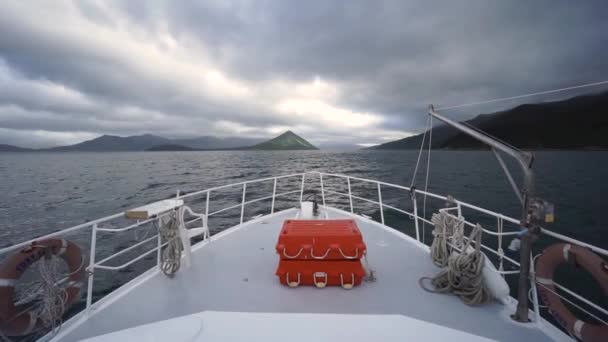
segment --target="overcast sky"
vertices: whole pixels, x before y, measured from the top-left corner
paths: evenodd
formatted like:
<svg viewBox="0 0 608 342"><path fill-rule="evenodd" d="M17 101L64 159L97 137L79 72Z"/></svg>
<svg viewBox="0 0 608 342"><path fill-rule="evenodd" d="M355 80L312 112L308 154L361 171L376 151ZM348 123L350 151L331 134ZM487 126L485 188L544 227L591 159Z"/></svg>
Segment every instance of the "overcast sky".
<svg viewBox="0 0 608 342"><path fill-rule="evenodd" d="M289 129L320 145L327 142L369 144L405 137L424 128L426 105L448 105L513 95L608 79L608 1L311 1L150 1L42 1L4 0L0 2L0 143L37 147L74 143L103 134L127 135L149 133L170 137L187 137L204 135L268 137ZM513 102L453 111L445 114L460 119L518 104ZM545 100L573 95L565 94L528 100Z"/></svg>

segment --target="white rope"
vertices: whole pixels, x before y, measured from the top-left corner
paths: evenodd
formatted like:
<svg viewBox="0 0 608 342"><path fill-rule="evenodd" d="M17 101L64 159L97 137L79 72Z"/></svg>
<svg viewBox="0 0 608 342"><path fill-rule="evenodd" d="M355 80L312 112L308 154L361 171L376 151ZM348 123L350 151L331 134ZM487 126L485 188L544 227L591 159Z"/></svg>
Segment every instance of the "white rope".
<svg viewBox="0 0 608 342"><path fill-rule="evenodd" d="M410 188L413 188L415 184L415 181L421 158L427 133L429 129L429 120L431 120L430 114L427 118L426 127L423 134L422 140L420 146L420 148L415 167L410 184Z"/></svg>
<svg viewBox="0 0 608 342"><path fill-rule="evenodd" d="M163 250L161 254L161 269L166 276L171 277L179 270L181 263L181 258L183 247L179 231L179 224L175 212L171 214L160 218L160 229L161 238L169 242Z"/></svg>
<svg viewBox="0 0 608 342"><path fill-rule="evenodd" d="M431 219L435 228L432 233L433 233L434 239L431 245L431 256L433 263L439 267L446 267L448 264L448 260L453 249L451 245L459 250L463 250L464 240L464 218L460 217L455 217L444 212L440 212L439 214L434 214Z"/></svg>
<svg viewBox="0 0 608 342"><path fill-rule="evenodd" d="M15 301L28 303L24 309L13 317L17 317L29 311L31 319L34 323L40 321L42 326L46 329L50 329L53 336L57 334L62 324L62 317L67 307L68 294L65 287L58 286L62 281L74 273L79 272L84 264L84 258L79 268L71 273L65 274L59 273L59 267L64 261L59 257L51 254L42 258L37 262L39 275L40 279L29 283L25 283L18 288L16 288Z"/></svg>
<svg viewBox="0 0 608 342"><path fill-rule="evenodd" d="M425 193L423 199L423 217L426 218L426 206L428 187L430 167L431 154L432 144L433 119L434 117L430 116L429 125L429 138L428 147L427 164L425 182L425 187L424 189ZM422 231L423 229L422 239L423 244L425 240L425 227L426 223L423 219Z"/></svg>
<svg viewBox="0 0 608 342"><path fill-rule="evenodd" d="M503 227L503 221L501 216L497 216L497 232L498 234L497 239L498 245L499 265L499 271L502 272L504 271L504 261L503 263L504 255L504 250L502 245Z"/></svg>
<svg viewBox="0 0 608 342"><path fill-rule="evenodd" d="M479 305L488 301L490 297L489 292L485 284L482 273L485 261L485 255L480 251L482 231L482 227L478 224L473 229L466 243L463 247L461 252L450 255L447 259L447 267L433 278L423 277L418 280L420 285L425 291L440 293L452 293L460 297L466 305ZM425 280L430 280L435 289L430 289L426 288L423 282ZM475 241L475 248L471 250L470 245L473 240ZM448 241L444 231L443 233L444 241ZM435 239L441 236L439 231ZM443 218L441 222L447 223ZM437 248L443 252L442 248Z"/></svg>
<svg viewBox="0 0 608 342"><path fill-rule="evenodd" d="M367 253L364 253L362 258L364 270L366 271L366 276L364 280L370 282L374 282L376 281L375 272L369 265L368 259L367 257Z"/></svg>
<svg viewBox="0 0 608 342"><path fill-rule="evenodd" d="M442 110L453 109L472 106L491 103L511 100L529 97L534 96L547 94L576 89L595 86L606 84L608 84L608 80L603 81L578 85L557 89L524 94L515 96L501 98L497 98L488 100L466 103L465 104L453 105L443 107L435 108L436 111Z"/></svg>

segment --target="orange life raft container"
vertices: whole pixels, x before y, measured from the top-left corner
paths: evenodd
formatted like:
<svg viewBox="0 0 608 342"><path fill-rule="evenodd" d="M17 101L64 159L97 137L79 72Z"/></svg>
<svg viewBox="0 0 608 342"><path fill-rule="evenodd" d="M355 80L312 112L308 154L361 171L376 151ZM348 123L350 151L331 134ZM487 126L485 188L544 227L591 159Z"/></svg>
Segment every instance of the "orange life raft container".
<svg viewBox="0 0 608 342"><path fill-rule="evenodd" d="M360 285L366 273L360 261L324 261L280 260L276 274L279 278L281 284L291 287L296 287L302 285L314 286L321 288L328 286L341 286L346 289L350 289L355 286Z"/></svg>
<svg viewBox="0 0 608 342"><path fill-rule="evenodd" d="M319 288L327 286L341 286L346 289L350 289L360 284L366 273L361 263L361 259L366 253L366 247L361 233L354 220L285 220L276 247L276 251L280 258L276 272L281 284L296 287L302 285L313 285Z"/></svg>
<svg viewBox="0 0 608 342"><path fill-rule="evenodd" d="M280 255L281 259L288 260L360 260L366 252L366 247L361 233L354 220L286 220L283 225L276 247L276 251Z"/></svg>

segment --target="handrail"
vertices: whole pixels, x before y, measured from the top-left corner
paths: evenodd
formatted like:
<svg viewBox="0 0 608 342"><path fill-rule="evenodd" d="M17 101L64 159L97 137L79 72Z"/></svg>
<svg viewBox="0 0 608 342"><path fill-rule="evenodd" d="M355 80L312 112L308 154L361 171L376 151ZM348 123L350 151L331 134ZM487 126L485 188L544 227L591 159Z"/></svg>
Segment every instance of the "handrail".
<svg viewBox="0 0 608 342"><path fill-rule="evenodd" d="M432 198L443 200L448 200L448 197L416 189L413 190L408 187L375 180L338 174L319 172L313 172L319 175L323 200L325 201L325 193L348 197L351 203L353 198L379 205L381 214L383 214L383 207L401 212L407 215L412 215L401 209L388 205L382 203L381 197L380 185L391 187L395 189L400 189L409 192L413 201L414 209L414 217L416 225L416 240L421 242L418 227L418 220L434 225L432 222L423 217L417 216L416 193L428 196ZM499 232L495 232L482 227L483 231L498 238L498 251L491 248L483 244L480 246L485 250L500 257L501 267L503 258L519 268L521 263L505 255L502 251L502 236L516 236L521 233L517 231L502 231L502 226ZM461 206L496 218L501 226L503 222L508 222L520 225L520 221L506 215L486 209L464 202L449 198L455 203L458 210L458 214L461 215ZM356 180L367 183L376 184L378 190L379 202L370 199L352 195L351 180ZM604 256L608 256L608 250L577 240L541 227L541 232L547 235L566 242L588 248L595 252ZM328 177L335 177L347 180L348 194L338 191L330 190L326 190L323 181L323 176ZM595 304L584 297L565 287L554 282L556 287L589 306L608 316L608 311ZM537 319L540 317L538 311L539 305L538 296L534 295L532 299ZM558 296L580 308L585 312L602 322L606 322L559 294ZM521 273L520 270L510 271L506 271L501 268L497 272L504 275L515 274ZM534 266L532 263L530 271L531 275L530 280L530 284L535 281L533 276L534 270ZM468 226L474 227L474 224L465 220L464 223ZM533 284L531 290L535 291L536 289Z"/></svg>
<svg viewBox="0 0 608 342"><path fill-rule="evenodd" d="M35 241L43 240L63 235L82 229L91 227L96 224L108 221L122 216L124 215L121 213L116 214L105 217L91 221L71 227L62 230L47 234L37 238L32 239L10 246L0 249L0 255L13 251L17 250L21 248L29 245Z"/></svg>
<svg viewBox="0 0 608 342"><path fill-rule="evenodd" d="M433 225L431 221L424 217L418 215L416 194L425 195L438 200L448 200L448 197L400 185L358 177L315 171L244 181L210 188L183 195L177 195L179 199L188 199L202 195L206 195L204 214L185 223L191 223L204 217L209 217L224 211L241 207L241 223L245 222L244 215L245 206L254 203L271 199L271 213L275 213L275 200L279 197L298 193L303 200L307 175L318 175L323 205L326 206L326 194L331 194L347 197L350 211L354 213L353 199L364 201L379 206L380 210L380 219L384 223L384 209L394 210L402 213L415 220L416 234L416 240L422 243L419 231L418 222L423 222ZM169 242L161 243L158 233L123 249L99 261L95 261L97 245L97 232L115 233L128 231L157 220L165 214L149 219L140 221L121 228L102 228L101 224L123 217L123 213L118 213L74 226L33 239L0 249L0 255L14 251L26 246L37 240L46 239L63 235L91 227L91 244L88 270L93 272L88 278L87 312L93 304L92 301L94 269L117 270L127 267L156 251L160 254L161 249ZM462 207L497 218L501 226L498 232L483 228L483 232L498 237L519 235L514 231L502 231L502 221L520 225L518 220L511 217L458 200L450 198L460 216ZM239 204L220 209L214 212L209 212L210 192L240 186L242 190L241 200ZM382 187L407 191L413 202L413 212L409 212L392 205L382 202ZM155 239L159 239L158 244L153 248L119 266L110 266L105 263L138 247L150 242ZM273 181L272 195L246 201L246 191L249 184L258 183L265 181ZM577 240L555 232L542 228L543 233L557 239L588 248L595 252L604 256L608 256L608 250ZM375 185L378 196L378 201L355 195L352 191L352 180ZM277 180L299 177L300 184L297 190L292 190L277 194ZM323 178L334 177L346 180L348 193L328 189ZM583 297L560 285L559 289L571 295L575 298L605 314L607 312ZM494 254L518 267L519 263L502 253L481 243L483 249ZM519 273L518 270L503 271L502 269L498 271L503 275ZM498 248L502 250L502 239L499 239ZM534 306L538 309L538 300L534 298ZM466 226L474 226L474 224L465 220Z"/></svg>
<svg viewBox="0 0 608 342"><path fill-rule="evenodd" d="M591 249L597 253L608 257L608 250L592 245L576 239L571 238L544 228L541 228L542 232L558 239L562 240ZM376 184L385 185L393 188L412 192L409 187L380 181L357 177L343 175L339 174L312 171L309 173L315 173L320 175L355 180ZM454 199L454 202L464 207L495 217L499 217L505 221L516 224L520 224L520 221L516 219L503 214L479 207L469 203ZM436 199L444 200L448 200L448 197L417 189L413 189L416 194L426 195ZM377 204L379 203L375 201L358 197L353 195L353 198L362 199L369 202ZM506 232L502 235L515 235L511 232ZM330 190L325 190L325 192L331 193ZM339 193L341 195L348 196L347 194Z"/></svg>
<svg viewBox="0 0 608 342"><path fill-rule="evenodd" d="M233 183L226 185L214 187L190 193L185 194L180 196L181 199L193 197L210 191L214 191L231 187L242 185L246 183L249 184L261 182L271 180L277 179L281 179L304 175L306 173L295 173L297 174L292 174L273 177L264 178Z"/></svg>
<svg viewBox="0 0 608 342"><path fill-rule="evenodd" d="M108 266L97 264L96 263L94 267L96 268L108 270L120 270L125 268L142 259L147 256L153 252L157 251L160 247L154 247L154 248L147 251L135 258L121 265L117 266ZM160 248L164 247L170 242L168 241L162 244L161 244Z"/></svg>
<svg viewBox="0 0 608 342"><path fill-rule="evenodd" d="M89 259L86 269L90 273L87 280L87 291L85 312L89 313L93 304L93 300L95 269L117 271L125 268L157 251L157 266L161 261L161 251L169 242L162 243L158 232L154 235L109 255L102 260L96 261L97 243L97 232L116 233L122 233L132 230L160 219L169 213L165 213L118 228L103 228L102 224L124 217L124 212L111 215L51 233L6 247L0 249L0 255L12 252L29 245L38 240L53 238L84 229L91 229ZM241 207L241 224L244 223L244 211L246 205L266 200L272 199L272 212L274 213L275 202L276 198L298 193L301 200L304 194L306 173L297 173L295 174L285 175L245 181L210 188L183 195L178 192L176 198L181 199L189 199L201 195L206 195L204 214L197 213L199 216L185 223L186 225L197 220L201 220L224 211ZM227 207L214 212L209 212L210 195L211 191L217 191L241 185L243 189L241 201L238 205ZM274 180L272 196L266 196L246 201L245 199L247 184L257 183L270 180ZM157 245L122 264L117 266L106 265L106 263L126 253L153 241L154 239L158 240ZM277 193L277 180L291 178L298 177L301 181L298 190Z"/></svg>
<svg viewBox="0 0 608 342"><path fill-rule="evenodd" d="M146 224L152 222L158 218L157 217L153 218L152 218L141 221L139 220L135 223L131 225L121 228L110 228L96 227L97 231L108 232L112 232L116 233L118 232L122 232L136 228ZM162 214L158 217L162 217L166 216L166 214Z"/></svg>
<svg viewBox="0 0 608 342"><path fill-rule="evenodd" d="M95 263L95 267L98 267L106 262L111 260L140 246L153 240L158 238L159 234L156 234L139 242L114 254L111 255Z"/></svg>

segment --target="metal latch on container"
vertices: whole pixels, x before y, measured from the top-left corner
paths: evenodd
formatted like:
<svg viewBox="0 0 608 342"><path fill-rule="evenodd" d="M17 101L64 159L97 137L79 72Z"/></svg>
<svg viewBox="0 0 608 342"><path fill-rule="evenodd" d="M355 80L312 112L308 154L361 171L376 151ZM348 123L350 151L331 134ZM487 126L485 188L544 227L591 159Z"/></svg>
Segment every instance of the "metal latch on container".
<svg viewBox="0 0 608 342"><path fill-rule="evenodd" d="M327 273L323 272L315 272L313 275L313 281L316 287L319 288L324 288L327 284L328 278ZM323 278L323 281L317 281L318 278Z"/></svg>

